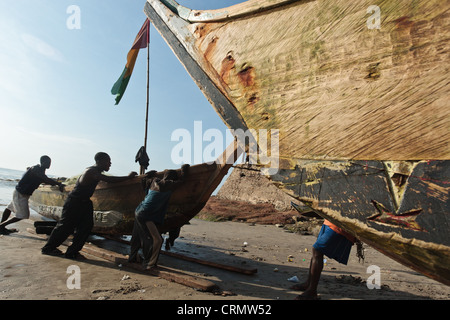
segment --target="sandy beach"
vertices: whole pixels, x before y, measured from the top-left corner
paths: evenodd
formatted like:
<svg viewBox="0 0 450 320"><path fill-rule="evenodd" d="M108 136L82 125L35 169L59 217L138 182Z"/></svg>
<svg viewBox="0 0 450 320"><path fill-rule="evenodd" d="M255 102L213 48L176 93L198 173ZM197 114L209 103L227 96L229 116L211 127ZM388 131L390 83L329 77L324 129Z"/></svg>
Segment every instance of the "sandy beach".
<svg viewBox="0 0 450 320"><path fill-rule="evenodd" d="M173 268L215 283L224 294L204 292L137 271L84 253L87 260L79 261L42 255L39 250L44 244L45 240L28 232L26 228L32 228L32 221L24 220L14 225L20 232L0 237L0 300L217 300L221 301L242 300L293 300L299 293L289 288L295 283L287 280L296 276L301 282L306 278L315 236L292 233L274 225L257 225L249 223L227 222L215 222L193 219L190 225L185 226L171 251L193 257L240 267L257 268L257 273L250 275L236 273L181 260L162 254L159 261L160 266ZM331 259L327 259L318 289L321 300L449 300L450 288L413 271L401 265L366 245L364 264L359 262L353 246L348 266L342 265ZM127 246L97 237L92 237L87 241L98 246L126 254ZM373 265L379 266L381 289L369 289L366 282L373 273L368 273L368 268ZM66 283L72 274L70 266L78 266L80 273L80 288L70 289Z"/></svg>

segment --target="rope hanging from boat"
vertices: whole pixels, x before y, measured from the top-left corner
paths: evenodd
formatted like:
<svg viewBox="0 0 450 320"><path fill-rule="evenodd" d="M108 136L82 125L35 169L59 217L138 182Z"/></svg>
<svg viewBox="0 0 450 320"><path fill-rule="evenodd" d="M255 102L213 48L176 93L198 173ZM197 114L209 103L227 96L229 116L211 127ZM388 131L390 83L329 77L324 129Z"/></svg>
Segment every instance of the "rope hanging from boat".
<svg viewBox="0 0 450 320"><path fill-rule="evenodd" d="M365 252L363 244L360 240L357 239L355 243L357 248L356 255L358 258L359 263L364 263L365 257Z"/></svg>

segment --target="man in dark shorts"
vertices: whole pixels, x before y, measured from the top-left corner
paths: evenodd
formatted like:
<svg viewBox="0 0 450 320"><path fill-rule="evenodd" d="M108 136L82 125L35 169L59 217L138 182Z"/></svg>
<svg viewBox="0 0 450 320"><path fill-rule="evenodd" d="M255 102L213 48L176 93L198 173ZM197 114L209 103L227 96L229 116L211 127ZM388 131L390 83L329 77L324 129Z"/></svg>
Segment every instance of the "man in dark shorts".
<svg viewBox="0 0 450 320"><path fill-rule="evenodd" d="M40 184L58 185L60 187L60 191L63 191L64 185L52 179L48 178L45 174L46 169L50 168L51 160L49 156L42 156L40 159L40 164L29 168L27 170L15 188L12 201L4 211L2 217L0 225L0 233L5 235L17 231L14 229L10 230L5 228L8 225L30 217L30 213L28 201L33 192L38 188ZM13 211L15 217L8 219Z"/></svg>
<svg viewBox="0 0 450 320"><path fill-rule="evenodd" d="M317 289L323 267L323 263L324 255L337 261L342 264L347 264L351 248L356 241L356 238L347 233L330 222L325 220L319 233L317 240L313 246L308 278L306 282L292 286L291 289L302 291L305 291L294 299L299 300L311 300L318 299Z"/></svg>
<svg viewBox="0 0 450 320"><path fill-rule="evenodd" d="M84 245L93 227L93 205L90 197L92 196L99 181L104 181L110 183L115 183L134 178L138 173L132 172L127 176L120 177L108 176L102 174L103 171L109 171L111 164L111 160L108 154L100 152L95 155L95 160L96 164L86 169L84 173L79 177L73 191L69 194L67 199L64 204L61 218L52 232L46 244L42 249L43 254L58 256L64 254L57 248L75 231L72 244L68 248L64 256L71 259L82 258L79 252Z"/></svg>

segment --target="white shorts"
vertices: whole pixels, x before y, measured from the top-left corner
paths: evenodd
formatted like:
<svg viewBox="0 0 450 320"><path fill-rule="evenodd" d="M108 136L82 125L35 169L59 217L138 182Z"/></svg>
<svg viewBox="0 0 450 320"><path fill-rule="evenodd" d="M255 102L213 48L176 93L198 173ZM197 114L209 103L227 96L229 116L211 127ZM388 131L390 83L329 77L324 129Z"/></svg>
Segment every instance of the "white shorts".
<svg viewBox="0 0 450 320"><path fill-rule="evenodd" d="M19 192L15 189L13 193L13 198L11 202L7 207L11 212L14 212L16 218L23 219L27 219L30 217L30 213L28 201L30 197L29 195L24 195Z"/></svg>

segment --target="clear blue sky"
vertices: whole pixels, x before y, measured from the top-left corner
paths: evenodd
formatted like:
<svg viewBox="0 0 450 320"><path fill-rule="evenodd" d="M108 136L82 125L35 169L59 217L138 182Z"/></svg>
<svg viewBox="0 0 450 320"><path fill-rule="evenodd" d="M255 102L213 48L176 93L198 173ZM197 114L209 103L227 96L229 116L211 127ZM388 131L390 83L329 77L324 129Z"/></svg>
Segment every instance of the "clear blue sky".
<svg viewBox="0 0 450 320"><path fill-rule="evenodd" d="M110 92L112 86L121 74L126 62L126 56L145 18L143 11L145 0L1 0L0 8L0 167L21 170L38 163L40 155L47 154L52 158L52 166L46 173L58 176L71 176L82 172L85 167L94 164L93 155L100 150L110 154L112 161L111 174L125 175L132 171L139 171L139 166L134 161L135 155L144 142L146 90L146 50L141 50L134 72L125 94L119 105L115 106L114 96ZM150 106L148 152L151 159L149 169L159 170L179 167L171 160L171 151L178 142L170 141L173 130L183 128L193 132L194 121L202 121L203 131L212 128L221 130L225 136L227 129L212 107L157 31L152 26L151 37ZM242 0L179 0L180 4L195 9L217 9L243 2ZM80 29L68 29L66 23L71 14L66 11L71 4L80 7Z"/></svg>

